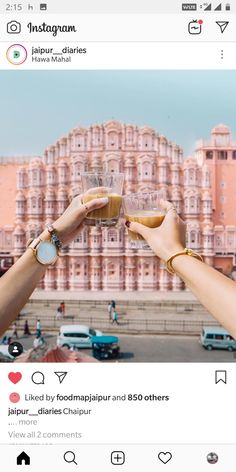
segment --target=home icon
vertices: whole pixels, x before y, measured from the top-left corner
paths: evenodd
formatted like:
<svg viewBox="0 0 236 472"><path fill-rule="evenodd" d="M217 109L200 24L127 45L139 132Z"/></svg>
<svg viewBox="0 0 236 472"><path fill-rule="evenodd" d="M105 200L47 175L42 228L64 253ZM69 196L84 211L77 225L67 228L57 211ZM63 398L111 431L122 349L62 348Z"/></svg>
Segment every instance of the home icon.
<svg viewBox="0 0 236 472"><path fill-rule="evenodd" d="M30 465L30 457L23 451L17 458L17 465Z"/></svg>

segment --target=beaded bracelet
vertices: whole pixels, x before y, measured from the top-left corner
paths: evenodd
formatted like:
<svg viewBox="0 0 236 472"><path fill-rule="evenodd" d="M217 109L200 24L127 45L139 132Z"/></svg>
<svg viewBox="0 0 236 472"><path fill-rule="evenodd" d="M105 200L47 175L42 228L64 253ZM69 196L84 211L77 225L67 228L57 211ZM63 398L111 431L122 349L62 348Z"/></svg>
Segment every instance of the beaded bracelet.
<svg viewBox="0 0 236 472"><path fill-rule="evenodd" d="M47 224L46 226L48 231L50 234L52 242L54 243L58 250L62 247L62 244L57 234L55 229L52 224Z"/></svg>

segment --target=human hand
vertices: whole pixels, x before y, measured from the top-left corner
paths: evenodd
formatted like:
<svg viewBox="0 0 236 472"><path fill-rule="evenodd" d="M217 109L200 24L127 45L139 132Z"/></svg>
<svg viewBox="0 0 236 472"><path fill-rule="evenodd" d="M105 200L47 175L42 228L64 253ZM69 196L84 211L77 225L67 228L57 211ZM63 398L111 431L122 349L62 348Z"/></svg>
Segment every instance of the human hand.
<svg viewBox="0 0 236 472"><path fill-rule="evenodd" d="M178 215L176 210L171 202L161 200L160 204L166 212L165 218L160 226L156 228L150 228L139 223L129 221L125 223L129 230L138 233L147 241L149 245L158 257L166 262L172 255L183 250L185 247L185 237L186 231L184 222Z"/></svg>
<svg viewBox="0 0 236 472"><path fill-rule="evenodd" d="M92 200L83 205L83 196L89 193L89 194L93 193L104 192L104 187L100 187L95 189L91 189L84 194L76 196L71 202L65 211L53 224L53 226L58 235L59 238L63 245L67 245L68 244L75 239L83 227L83 222L87 215L87 214L96 209L103 208L108 202L108 197L100 198L96 198Z"/></svg>

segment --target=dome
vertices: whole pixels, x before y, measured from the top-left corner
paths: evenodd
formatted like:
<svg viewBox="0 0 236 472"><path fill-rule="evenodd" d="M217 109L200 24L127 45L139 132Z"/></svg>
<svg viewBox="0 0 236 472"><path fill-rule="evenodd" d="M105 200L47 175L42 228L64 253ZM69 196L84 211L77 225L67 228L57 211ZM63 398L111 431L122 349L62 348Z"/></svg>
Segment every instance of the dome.
<svg viewBox="0 0 236 472"><path fill-rule="evenodd" d="M191 222L187 222L187 226L188 230L192 230L194 229L199 230L200 228L200 223L196 221L192 222L191 220Z"/></svg>
<svg viewBox="0 0 236 472"><path fill-rule="evenodd" d="M20 225L17 225L14 230L13 234L16 235L24 235L25 233L25 232Z"/></svg>
<svg viewBox="0 0 236 472"><path fill-rule="evenodd" d="M16 201L25 201L26 199L26 198L23 192L22 191L18 191L16 195Z"/></svg>
<svg viewBox="0 0 236 472"><path fill-rule="evenodd" d="M120 131L122 130L122 125L119 121L113 120L107 122L103 125L105 129L109 130Z"/></svg>
<svg viewBox="0 0 236 472"><path fill-rule="evenodd" d="M202 200L211 200L212 198L212 196L210 192L208 191L204 191L202 194Z"/></svg>
<svg viewBox="0 0 236 472"><path fill-rule="evenodd" d="M49 188L50 189L47 189L45 196L45 200L54 200L55 198L55 193L53 189Z"/></svg>
<svg viewBox="0 0 236 472"><path fill-rule="evenodd" d="M176 164L171 164L170 166L170 170L175 171L173 170L180 171L181 170L180 165L175 163Z"/></svg>
<svg viewBox="0 0 236 472"><path fill-rule="evenodd" d="M165 158L158 158L158 161L157 162L159 167L163 166L164 167L168 165L167 159Z"/></svg>
<svg viewBox="0 0 236 472"><path fill-rule="evenodd" d="M213 234L213 224L211 223L207 223L209 224L204 224L202 227L202 233L205 234Z"/></svg>
<svg viewBox="0 0 236 472"><path fill-rule="evenodd" d="M198 167L197 166L197 162L196 158L195 158L191 156L187 158L186 158L183 163L183 167L186 168Z"/></svg>
<svg viewBox="0 0 236 472"><path fill-rule="evenodd" d="M168 142L166 137L162 135L159 136L160 143L166 143L167 145Z"/></svg>
<svg viewBox="0 0 236 472"><path fill-rule="evenodd" d="M33 197L41 197L42 195L41 196L41 191L39 190L37 190L33 188L29 191L28 195L30 198Z"/></svg>
<svg viewBox="0 0 236 472"><path fill-rule="evenodd" d="M17 169L17 174L24 173L26 171L25 167L21 166Z"/></svg>
<svg viewBox="0 0 236 472"><path fill-rule="evenodd" d="M67 199L68 197L66 189L61 188L61 189L58 190L57 198L58 197L59 198Z"/></svg>
<svg viewBox="0 0 236 472"><path fill-rule="evenodd" d="M30 168L34 168L37 167L35 168L41 167L43 166L43 162L41 158L39 157L35 157L37 158L33 158L30 162Z"/></svg>
<svg viewBox="0 0 236 472"><path fill-rule="evenodd" d="M218 125L212 129L211 134L230 134L231 132L231 131L229 127L223 124L220 124Z"/></svg>
<svg viewBox="0 0 236 472"><path fill-rule="evenodd" d="M60 159L58 165L59 168L66 167L67 167L68 164L66 159L64 158L65 159Z"/></svg>

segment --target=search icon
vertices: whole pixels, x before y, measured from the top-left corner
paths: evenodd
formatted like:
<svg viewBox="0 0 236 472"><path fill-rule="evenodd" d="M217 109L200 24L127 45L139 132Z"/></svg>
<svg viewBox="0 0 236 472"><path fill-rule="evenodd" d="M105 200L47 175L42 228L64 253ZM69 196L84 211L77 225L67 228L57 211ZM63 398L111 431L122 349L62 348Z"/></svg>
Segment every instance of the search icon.
<svg viewBox="0 0 236 472"><path fill-rule="evenodd" d="M64 457L65 462L70 463L76 463L74 464L78 465L76 461L75 462L76 457L74 452L72 451L67 451L65 452L63 457Z"/></svg>

